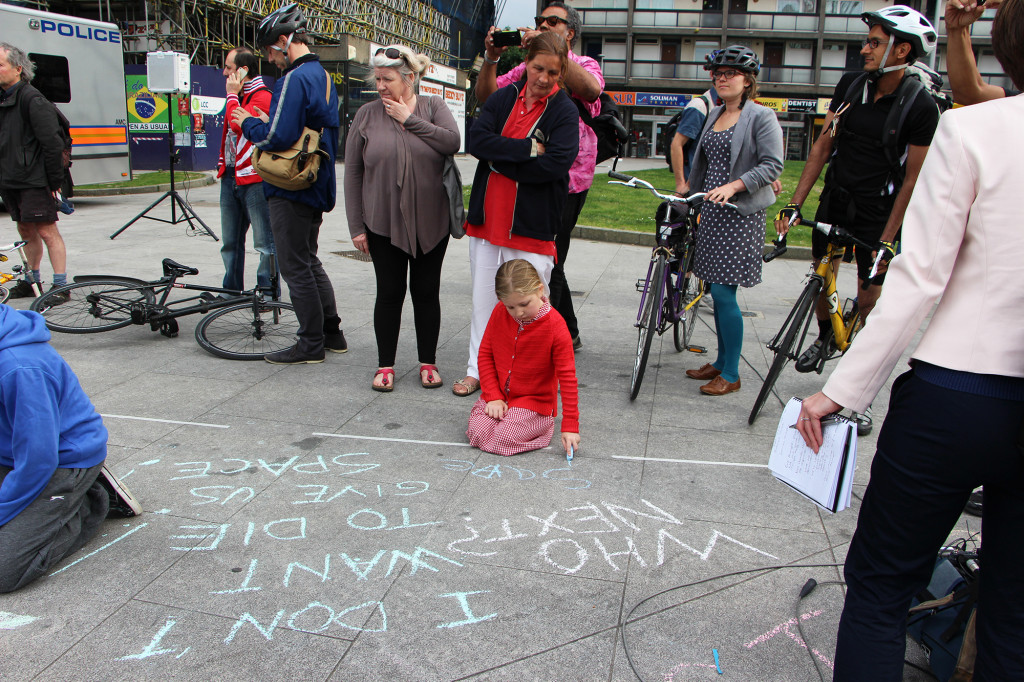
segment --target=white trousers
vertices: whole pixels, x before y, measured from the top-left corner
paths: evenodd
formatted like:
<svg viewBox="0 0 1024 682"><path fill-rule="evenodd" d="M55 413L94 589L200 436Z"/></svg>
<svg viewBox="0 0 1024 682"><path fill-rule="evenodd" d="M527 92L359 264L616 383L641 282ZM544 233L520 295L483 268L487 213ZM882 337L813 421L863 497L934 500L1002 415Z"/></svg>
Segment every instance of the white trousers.
<svg viewBox="0 0 1024 682"><path fill-rule="evenodd" d="M555 264L554 257L506 247L496 246L481 238L469 237L469 244L472 285L472 313L470 331L469 361L466 375L479 379L478 360L478 353L483 334L491 314L498 300L495 294L494 282L497 269L505 262L516 259L526 260L534 266L545 286L545 297L549 294L549 285L551 273Z"/></svg>

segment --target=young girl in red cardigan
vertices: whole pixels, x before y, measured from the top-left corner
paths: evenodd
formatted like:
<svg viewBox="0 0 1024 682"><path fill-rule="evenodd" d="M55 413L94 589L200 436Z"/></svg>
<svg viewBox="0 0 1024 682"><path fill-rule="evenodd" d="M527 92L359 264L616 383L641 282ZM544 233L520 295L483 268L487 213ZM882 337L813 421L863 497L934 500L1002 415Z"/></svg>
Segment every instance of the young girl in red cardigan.
<svg viewBox="0 0 1024 682"><path fill-rule="evenodd" d="M544 285L535 268L527 260L515 259L504 263L498 268L495 280L495 292L500 301L492 312L480 345L479 363L482 394L472 408L467 433L471 445L485 451L506 456L546 447L550 444L557 414L557 393L561 392L563 409L561 441L566 453L577 450L580 442L577 384L572 341L563 318L552 308L544 295Z"/></svg>

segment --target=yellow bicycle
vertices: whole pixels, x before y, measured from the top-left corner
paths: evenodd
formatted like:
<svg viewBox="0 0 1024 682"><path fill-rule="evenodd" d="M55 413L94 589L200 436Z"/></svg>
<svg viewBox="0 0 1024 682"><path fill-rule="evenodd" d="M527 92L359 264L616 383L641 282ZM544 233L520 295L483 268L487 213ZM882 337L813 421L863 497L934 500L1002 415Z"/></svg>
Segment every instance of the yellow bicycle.
<svg viewBox="0 0 1024 682"><path fill-rule="evenodd" d="M822 350L814 370L820 374L823 370L825 362L846 352L862 325L855 299L846 299L841 307L833 263L836 258L841 258L846 248L856 245L876 251L881 246L869 244L855 237L842 227L801 218L801 223L819 231L827 237L828 243L826 254L811 273L803 290L779 331L766 345L775 355L748 419L748 424L753 424L786 363L797 359L801 354L808 328L815 318L813 311L819 292L823 292L827 302L831 324L831 334L822 345ZM787 250L785 236L776 242L776 249L762 257L766 263Z"/></svg>
<svg viewBox="0 0 1024 682"><path fill-rule="evenodd" d="M6 303L10 296L10 291L5 285L19 276L29 270L26 255L24 251L25 241L18 241L5 246L0 246L0 263L7 262L10 258L5 254L12 251L17 251L21 259L22 263L12 265L10 273L0 270L0 303ZM37 296L41 296L43 292L39 283L34 282L30 284Z"/></svg>

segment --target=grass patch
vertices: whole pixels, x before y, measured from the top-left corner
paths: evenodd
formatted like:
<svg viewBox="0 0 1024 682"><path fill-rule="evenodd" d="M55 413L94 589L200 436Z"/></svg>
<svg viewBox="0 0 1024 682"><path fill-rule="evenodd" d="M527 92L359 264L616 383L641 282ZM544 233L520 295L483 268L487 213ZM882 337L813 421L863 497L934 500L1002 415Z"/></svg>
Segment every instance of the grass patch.
<svg viewBox="0 0 1024 682"><path fill-rule="evenodd" d="M654 233L654 214L659 201L645 190L630 189L617 185L609 185L607 174L599 171L596 175L578 222L583 225ZM786 161L781 179L783 189L775 204L767 210L766 233L766 242L771 241L775 234L773 223L775 215L791 198L805 164L803 161ZM669 194L674 190L675 182L672 172L666 167L662 169L639 171L632 174L657 187L662 193ZM823 180L819 179L804 204L802 212L806 215L813 216L817 208ZM788 243L792 245L810 246L810 229L798 225L791 232Z"/></svg>
<svg viewBox="0 0 1024 682"><path fill-rule="evenodd" d="M158 171L138 174L130 180L91 184L76 184L76 188L87 189L109 189L148 186L160 184L168 184L170 180L170 171ZM176 171L175 176L176 183L186 180L193 180L201 178L205 175L198 172Z"/></svg>

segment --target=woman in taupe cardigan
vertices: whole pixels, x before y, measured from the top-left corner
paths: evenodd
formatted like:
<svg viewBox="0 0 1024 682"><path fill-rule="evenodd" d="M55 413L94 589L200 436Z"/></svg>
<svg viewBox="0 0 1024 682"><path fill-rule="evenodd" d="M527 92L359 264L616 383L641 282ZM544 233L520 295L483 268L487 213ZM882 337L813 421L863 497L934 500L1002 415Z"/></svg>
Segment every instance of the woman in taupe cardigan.
<svg viewBox="0 0 1024 682"><path fill-rule="evenodd" d="M441 269L449 238L449 200L441 182L444 158L458 151L461 139L453 116L441 98L417 94L420 78L429 65L429 58L399 44L379 49L370 61L380 100L363 105L356 114L345 147L345 195L347 219L354 246L373 259L377 289L374 317L379 366L372 383L373 390L388 392L393 390L395 360L408 273L413 305L422 387L435 388L443 384L435 363L441 316L439 294Z"/></svg>

